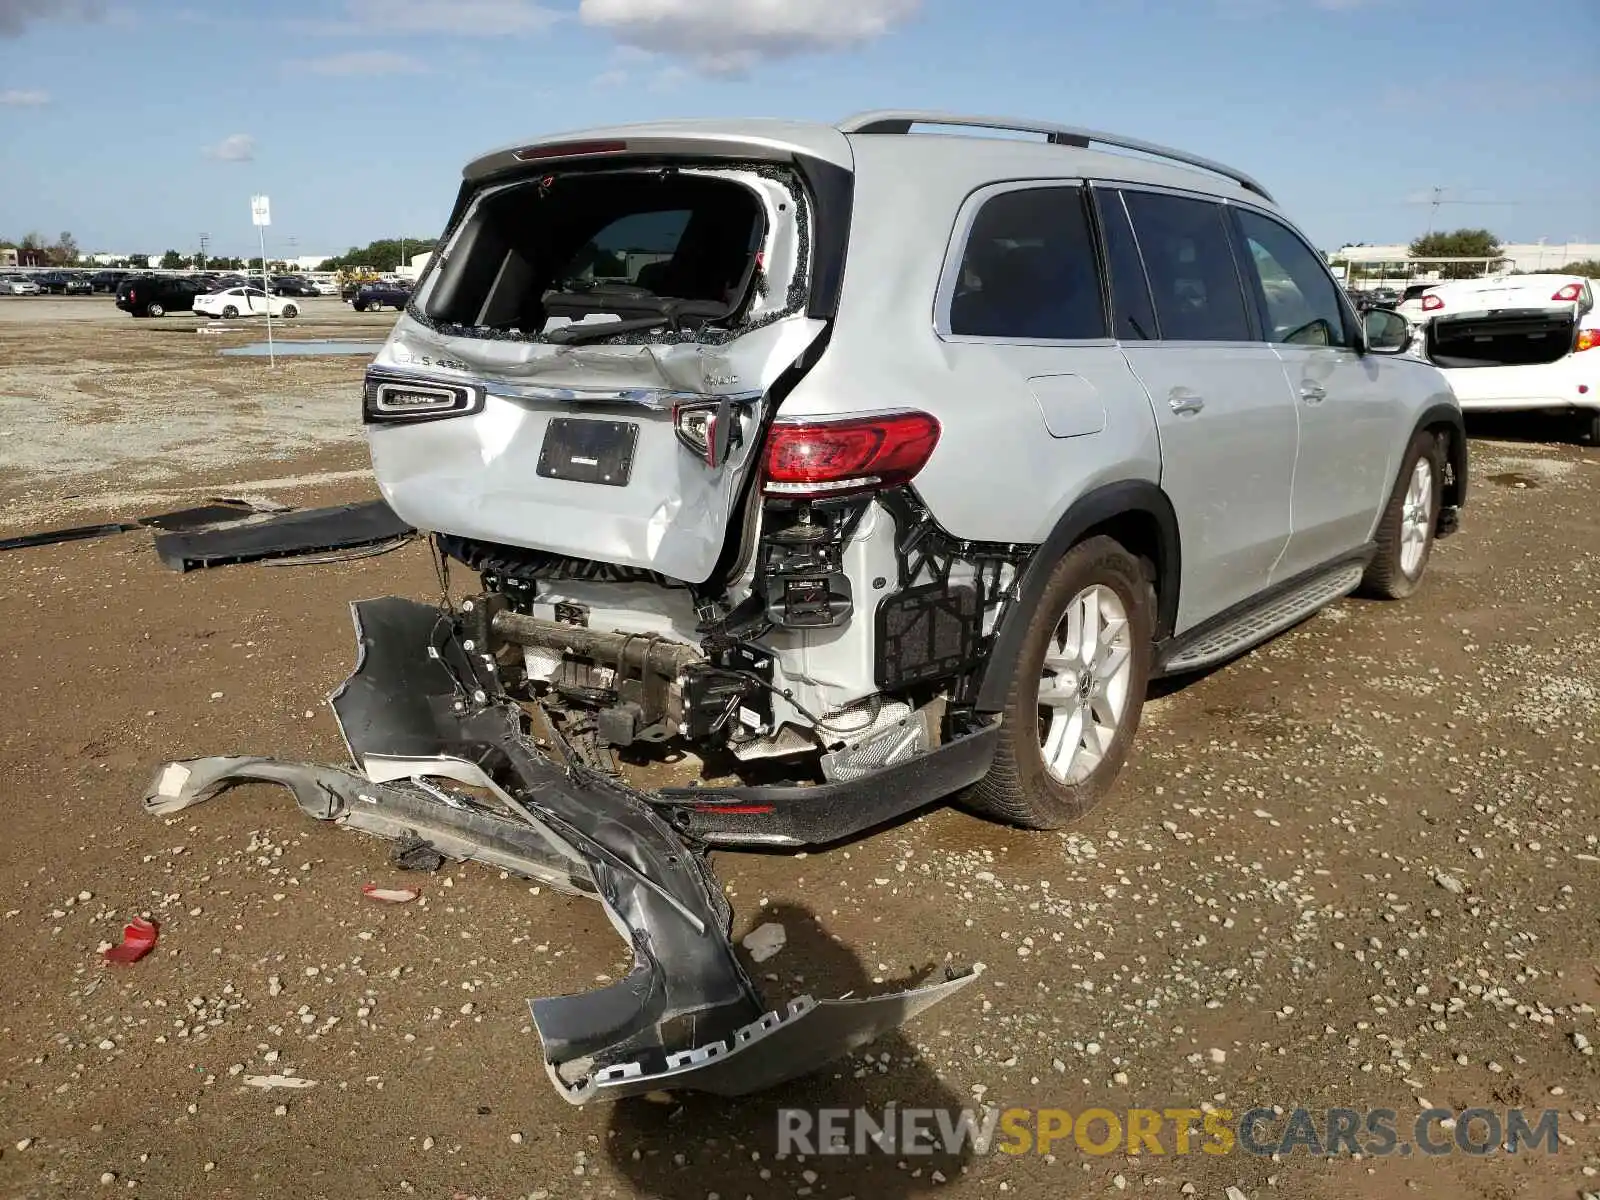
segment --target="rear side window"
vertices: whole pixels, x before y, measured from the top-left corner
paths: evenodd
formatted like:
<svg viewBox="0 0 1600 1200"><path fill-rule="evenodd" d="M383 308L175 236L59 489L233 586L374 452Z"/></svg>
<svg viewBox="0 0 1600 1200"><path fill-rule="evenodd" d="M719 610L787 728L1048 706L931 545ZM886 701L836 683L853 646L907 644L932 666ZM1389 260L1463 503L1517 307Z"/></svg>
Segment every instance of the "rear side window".
<svg viewBox="0 0 1600 1200"><path fill-rule="evenodd" d="M1253 336L1221 206L1212 202L1165 194L1131 191L1124 193L1152 294L1163 340L1247 341Z"/></svg>
<svg viewBox="0 0 1600 1200"><path fill-rule="evenodd" d="M1236 210L1245 247L1251 258L1267 339L1273 343L1310 346L1341 347L1349 345L1343 310L1334 282L1318 256L1285 226L1264 216L1243 209Z"/></svg>
<svg viewBox="0 0 1600 1200"><path fill-rule="evenodd" d="M1081 188L1056 186L1005 191L983 202L969 231L949 312L950 335L1038 340L1097 339L1108 336L1096 261Z"/></svg>
<svg viewBox="0 0 1600 1200"><path fill-rule="evenodd" d="M1095 189L1110 278L1113 336L1121 340L1150 340L1158 337L1158 328L1144 268L1120 192L1103 188Z"/></svg>

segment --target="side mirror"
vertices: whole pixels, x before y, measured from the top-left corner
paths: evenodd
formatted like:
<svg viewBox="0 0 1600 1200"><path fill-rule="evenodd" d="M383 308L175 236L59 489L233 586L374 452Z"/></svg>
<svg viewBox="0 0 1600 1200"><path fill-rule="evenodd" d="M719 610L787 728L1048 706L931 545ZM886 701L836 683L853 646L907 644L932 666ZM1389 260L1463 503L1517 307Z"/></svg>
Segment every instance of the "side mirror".
<svg viewBox="0 0 1600 1200"><path fill-rule="evenodd" d="M1366 348L1369 353L1394 355L1404 353L1411 345L1413 336L1410 324L1404 316L1390 309L1371 308L1362 315Z"/></svg>

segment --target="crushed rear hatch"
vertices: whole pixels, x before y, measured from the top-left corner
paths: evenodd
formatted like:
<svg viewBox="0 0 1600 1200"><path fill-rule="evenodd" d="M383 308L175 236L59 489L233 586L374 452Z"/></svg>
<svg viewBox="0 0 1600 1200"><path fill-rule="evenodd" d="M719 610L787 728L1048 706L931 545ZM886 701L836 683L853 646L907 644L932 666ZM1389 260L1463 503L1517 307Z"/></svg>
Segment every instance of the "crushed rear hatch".
<svg viewBox="0 0 1600 1200"><path fill-rule="evenodd" d="M473 170L444 245L369 374L365 410L375 472L385 498L404 519L421 529L701 583L717 567L777 393L803 370L831 312L818 298L838 275L834 250L848 218L819 198L849 173L790 151L676 141L668 146L596 142L547 163L548 146L514 153L481 180Z"/></svg>

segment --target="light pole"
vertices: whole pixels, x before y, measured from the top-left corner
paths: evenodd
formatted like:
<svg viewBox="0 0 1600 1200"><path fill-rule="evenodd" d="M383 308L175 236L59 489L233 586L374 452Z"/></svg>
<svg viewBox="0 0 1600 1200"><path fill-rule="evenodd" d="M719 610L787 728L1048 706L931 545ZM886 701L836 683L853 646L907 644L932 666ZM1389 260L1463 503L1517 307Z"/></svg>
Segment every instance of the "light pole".
<svg viewBox="0 0 1600 1200"><path fill-rule="evenodd" d="M205 269L205 260L207 256L207 252L209 237L208 233L201 233L199 237L199 265L198 269L202 271Z"/></svg>

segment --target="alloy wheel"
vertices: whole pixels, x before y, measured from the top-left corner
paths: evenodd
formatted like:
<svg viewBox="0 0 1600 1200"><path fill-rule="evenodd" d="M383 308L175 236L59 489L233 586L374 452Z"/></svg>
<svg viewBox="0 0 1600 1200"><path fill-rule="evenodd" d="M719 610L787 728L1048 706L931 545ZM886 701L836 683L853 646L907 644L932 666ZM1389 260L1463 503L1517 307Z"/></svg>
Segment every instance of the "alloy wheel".
<svg viewBox="0 0 1600 1200"><path fill-rule="evenodd" d="M1038 694L1040 752L1049 775L1066 785L1077 785L1089 777L1107 754L1128 710L1133 663L1132 632L1125 607L1115 591L1100 583L1081 590L1071 601L1047 644Z"/></svg>
<svg viewBox="0 0 1600 1200"><path fill-rule="evenodd" d="M1432 525L1433 489L1433 465L1425 456L1415 464L1403 503L1401 521L1400 567L1406 577L1414 579L1421 568Z"/></svg>

